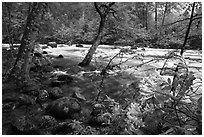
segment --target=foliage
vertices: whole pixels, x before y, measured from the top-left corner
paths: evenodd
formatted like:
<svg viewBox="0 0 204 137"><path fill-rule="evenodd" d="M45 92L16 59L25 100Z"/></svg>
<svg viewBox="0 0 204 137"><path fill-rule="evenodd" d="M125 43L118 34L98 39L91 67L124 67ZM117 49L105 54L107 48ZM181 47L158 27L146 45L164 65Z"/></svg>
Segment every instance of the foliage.
<svg viewBox="0 0 204 137"><path fill-rule="evenodd" d="M119 2L114 5L112 14L109 15L107 19L104 31L104 36L101 42L110 45L114 44L131 45L137 44L137 40L142 40L142 46L166 48L177 48L183 40L184 39L185 29L187 25L190 14L192 3L184 2L175 2L171 3L167 2L167 11L165 12L166 3L157 2L158 20L157 18L158 30L155 30L154 25L154 9L155 7L153 2L145 2L137 3L131 2L127 3ZM97 33L97 28L99 25L99 16L98 16L93 3L75 2L71 3L48 3L49 8L48 12L44 16L45 20L41 21L37 20L40 27L40 32L38 36L38 42L43 43L47 43L49 40L45 40L45 37L50 37L50 40L59 41L61 43L65 43L69 41L73 41L73 43L92 43ZM28 3L3 3L3 27L3 41L8 42L8 34L9 34L5 28L10 28L10 33L15 42L19 42L19 38L23 30ZM201 28L202 21L201 20L202 16L201 3L197 2L196 6L195 15L193 23L191 28L190 37L198 36L199 37L202 35ZM191 43L189 48L195 45ZM155 40L155 36L157 36L158 40ZM162 23L164 17L164 25ZM190 43L193 39L189 39Z"/></svg>

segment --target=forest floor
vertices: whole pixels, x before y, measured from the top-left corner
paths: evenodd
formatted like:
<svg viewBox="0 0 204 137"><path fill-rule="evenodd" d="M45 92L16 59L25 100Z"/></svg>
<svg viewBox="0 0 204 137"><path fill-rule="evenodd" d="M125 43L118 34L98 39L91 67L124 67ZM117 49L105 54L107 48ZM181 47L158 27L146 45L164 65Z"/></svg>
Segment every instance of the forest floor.
<svg viewBox="0 0 204 137"><path fill-rule="evenodd" d="M98 90L99 86L103 78L100 74L102 70L108 63L120 50L119 48L114 48L111 46L107 46L103 45L98 48L93 58L92 65L83 68L78 66L78 64L85 56L89 49L90 45L84 45L84 47L80 47L61 45L57 48L48 48L42 50L48 52L48 54L44 56L50 57L52 62L52 66L58 66L58 68L53 71L58 71L67 72L74 79L72 83L63 85L60 87L62 90L65 96L71 96L74 91L73 89L77 87L81 89L81 93L87 101L93 101L97 98ZM159 73L165 61L164 56L169 50L161 49L155 49L145 48L145 51L139 48L132 53L124 53L122 56L114 58L111 64L113 65L121 62L120 69L115 68L108 70L108 74L105 79L103 83L102 91L103 91L102 95L106 95L110 97L121 104L127 105L126 98L131 98L132 94L131 89L127 92L127 88L131 83L138 82L143 78L151 75L154 73ZM17 117L21 115L30 114L36 114L39 106L33 106L28 109L23 107L18 108L11 111L3 111L3 118L2 122L3 128L3 134L10 134L8 128L12 121L13 117ZM198 51L194 51L188 50L184 55L186 59L189 70L194 72L194 74L198 82L202 75L202 55ZM15 98L19 93L15 91L20 89L16 88L16 89L9 83L3 83L3 90L2 95L3 99L3 103L8 101L9 98ZM88 116L90 113L89 106L85 106L84 109ZM167 65L169 67L173 66L175 62L170 60ZM61 54L65 58L54 58ZM168 78L172 79L172 76L164 76L164 80ZM50 90L51 87L47 86L43 89ZM41 82L41 84L46 84L47 80ZM203 89L199 88L198 92L201 93ZM153 60L146 64L145 64L148 60ZM137 58L142 55L142 59ZM46 72L42 75L48 75ZM137 65L143 64L144 63L141 67ZM42 47L45 45L41 45ZM135 56L135 58L131 57Z"/></svg>

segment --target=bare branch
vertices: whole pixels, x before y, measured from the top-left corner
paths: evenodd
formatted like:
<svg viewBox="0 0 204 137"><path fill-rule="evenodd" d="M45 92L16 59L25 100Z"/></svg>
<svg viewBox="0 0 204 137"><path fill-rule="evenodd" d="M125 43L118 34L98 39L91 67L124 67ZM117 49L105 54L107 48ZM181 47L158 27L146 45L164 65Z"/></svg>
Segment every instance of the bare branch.
<svg viewBox="0 0 204 137"><path fill-rule="evenodd" d="M188 20L190 20L190 18L186 18L179 20L165 25L163 26L167 26L175 24L181 22ZM202 18L202 14L198 14L194 16L193 15L192 21L197 19L201 19Z"/></svg>
<svg viewBox="0 0 204 137"><path fill-rule="evenodd" d="M103 16L97 4L97 2L94 2L94 5L96 10L99 14L102 19L102 17Z"/></svg>

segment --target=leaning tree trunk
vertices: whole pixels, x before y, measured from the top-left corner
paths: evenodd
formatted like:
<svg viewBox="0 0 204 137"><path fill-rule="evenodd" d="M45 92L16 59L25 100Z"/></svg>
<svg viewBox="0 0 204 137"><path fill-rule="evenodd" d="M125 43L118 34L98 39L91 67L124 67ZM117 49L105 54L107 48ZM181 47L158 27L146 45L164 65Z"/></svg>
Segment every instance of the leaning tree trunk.
<svg viewBox="0 0 204 137"><path fill-rule="evenodd" d="M89 50L86 56L82 62L78 64L80 65L78 66L83 66L81 67L85 66L88 66L90 63L94 54L100 43L103 35L103 31L105 23L105 19L101 18L100 24L96 39L95 40L92 46Z"/></svg>
<svg viewBox="0 0 204 137"><path fill-rule="evenodd" d="M99 45L103 36L103 31L105 24L106 17L109 13L110 9L111 11L110 7L115 4L113 3L115 2L110 3L107 7L107 5L103 5L103 6L107 8L105 10L102 14L102 11L100 11L100 7L102 7L102 5L99 7L98 6L96 2L95 1L94 5L96 9L99 14L101 19L99 28L96 38L93 43L92 47L89 50L87 54L83 60L83 61L78 64L78 65L82 67L87 66L89 65L92 59L94 54L95 54L95 52Z"/></svg>

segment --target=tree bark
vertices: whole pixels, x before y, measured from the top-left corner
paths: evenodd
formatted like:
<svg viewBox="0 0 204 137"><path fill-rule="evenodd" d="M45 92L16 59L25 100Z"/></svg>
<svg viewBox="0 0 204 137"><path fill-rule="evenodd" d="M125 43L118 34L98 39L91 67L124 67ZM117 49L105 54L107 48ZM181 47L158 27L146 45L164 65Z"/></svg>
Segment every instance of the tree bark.
<svg viewBox="0 0 204 137"><path fill-rule="evenodd" d="M166 13L167 13L168 3L169 2L166 2L165 9L162 21L162 27L164 25Z"/></svg>
<svg viewBox="0 0 204 137"><path fill-rule="evenodd" d="M107 16L110 10L110 8L114 3L114 2L109 4L108 6L106 5L102 5L106 8L104 12L100 11L100 10L96 2L95 1L94 5L101 18L99 27L98 32L96 38L93 43L87 54L83 60L83 61L78 64L78 65L82 67L87 66L89 65L92 59L94 54L95 54L95 52L99 45L103 36L103 32L105 25L106 16ZM100 8L102 6L101 4Z"/></svg>
<svg viewBox="0 0 204 137"><path fill-rule="evenodd" d="M157 2L155 2L155 30L157 30Z"/></svg>
<svg viewBox="0 0 204 137"><path fill-rule="evenodd" d="M21 40L21 44L19 48L17 57L13 67L10 73L10 77L13 74L16 68L18 61L21 59L26 47L26 45L28 45L30 40L29 39L29 38L31 31L32 24L34 20L36 15L35 16L35 12L36 12L38 8L37 7L38 3L36 2L35 1L32 5L32 8L31 5L29 7L27 19L26 23L25 28L22 39Z"/></svg>
<svg viewBox="0 0 204 137"><path fill-rule="evenodd" d="M194 1L192 8L190 19L188 27L186 33L185 37L184 42L181 48L180 55L182 56L185 48L186 42L187 44L188 36L190 31L191 25L193 21L193 15L195 6L195 2Z"/></svg>
<svg viewBox="0 0 204 137"><path fill-rule="evenodd" d="M148 2L146 2L146 24L145 25L147 31L148 29Z"/></svg>
<svg viewBox="0 0 204 137"><path fill-rule="evenodd" d="M32 60L32 56L33 50L35 46L34 43L32 43L28 45L26 49L26 52L24 58L24 64L22 65L22 69L21 73L25 81L26 79L26 81L30 80L30 67Z"/></svg>

